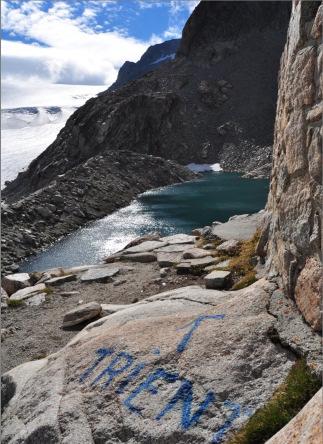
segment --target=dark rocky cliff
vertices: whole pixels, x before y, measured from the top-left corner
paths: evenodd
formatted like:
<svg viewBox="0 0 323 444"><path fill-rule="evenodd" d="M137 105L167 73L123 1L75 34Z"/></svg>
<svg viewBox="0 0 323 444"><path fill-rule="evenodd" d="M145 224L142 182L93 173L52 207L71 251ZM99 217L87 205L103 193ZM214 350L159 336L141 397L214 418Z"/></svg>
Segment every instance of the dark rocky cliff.
<svg viewBox="0 0 323 444"><path fill-rule="evenodd" d="M173 39L156 45L150 46L137 63L126 61L120 68L117 79L108 89L110 91L116 90L130 81L135 80L142 76L148 72L158 69L161 65L174 59L181 39Z"/></svg>
<svg viewBox="0 0 323 444"><path fill-rule="evenodd" d="M91 99L71 116L53 144L35 160L31 164L26 172L20 174L16 180L9 184L2 195L8 200L14 200L49 184L53 179L99 153L124 149L174 160L184 164L191 162L218 162L229 152L234 154L225 159L227 167L234 170L245 169L235 159L234 153L244 152L243 158L255 158L259 150L271 144L276 102L277 87L276 83L279 61L285 41L291 6L286 2L201 2L196 8L184 29L179 55L175 60L114 92L106 91ZM267 157L259 162L269 162Z"/></svg>
<svg viewBox="0 0 323 444"><path fill-rule="evenodd" d="M268 224L264 230L260 246L262 250L267 239L266 251L259 252L267 255L267 264L272 273L280 276L285 293L294 299L309 324L316 330L321 330L320 297L322 286L321 251L322 187L322 82L322 50L320 46L322 34L322 7L319 2L294 2L287 41L281 63L278 103L275 130L275 139L273 155L273 167L271 185L267 208L268 212Z"/></svg>

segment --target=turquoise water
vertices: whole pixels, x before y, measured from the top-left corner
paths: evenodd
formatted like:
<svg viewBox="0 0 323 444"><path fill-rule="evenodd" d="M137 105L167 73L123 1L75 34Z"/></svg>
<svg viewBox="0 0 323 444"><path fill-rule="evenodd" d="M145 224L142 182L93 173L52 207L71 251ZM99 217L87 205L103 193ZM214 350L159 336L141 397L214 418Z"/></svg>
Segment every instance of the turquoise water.
<svg viewBox="0 0 323 444"><path fill-rule="evenodd" d="M141 195L130 205L98 221L94 222L66 237L47 250L21 264L21 271L43 270L49 268L59 266L69 266L91 264L101 261L104 257L121 249L132 239L149 232L158 232L162 235L178 233L190 233L193 228L209 225L215 220L223 222L233 215L256 212L264 208L267 197L269 184L269 180L261 180L243 179L239 174L218 172L204 174L202 178L194 181L170 186L147 192Z"/></svg>

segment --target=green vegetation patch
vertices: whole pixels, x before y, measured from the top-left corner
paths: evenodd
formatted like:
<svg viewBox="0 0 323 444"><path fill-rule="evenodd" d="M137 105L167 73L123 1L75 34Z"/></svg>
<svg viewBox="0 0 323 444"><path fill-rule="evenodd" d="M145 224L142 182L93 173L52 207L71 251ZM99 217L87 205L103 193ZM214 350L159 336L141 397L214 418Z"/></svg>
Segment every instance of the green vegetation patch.
<svg viewBox="0 0 323 444"><path fill-rule="evenodd" d="M8 307L15 308L20 307L25 305L24 301L22 300L9 299L5 302L7 302Z"/></svg>
<svg viewBox="0 0 323 444"><path fill-rule="evenodd" d="M256 272L253 270L248 272L233 285L231 289L234 290L238 290L247 287L253 283L256 282Z"/></svg>
<svg viewBox="0 0 323 444"><path fill-rule="evenodd" d="M260 235L260 231L257 231L251 239L246 241L241 242L240 251L237 255L231 258L229 264L228 269L233 272L233 276L234 284L231 289L236 290L247 287L256 281L256 273L254 270L255 262L254 264L254 259L256 255L256 249L259 239Z"/></svg>
<svg viewBox="0 0 323 444"><path fill-rule="evenodd" d="M321 388L321 381L314 375L306 364L305 360L300 359L293 366L284 384L280 386L266 405L255 412L255 414L251 417L242 430L230 438L227 444L263 444L287 424L304 406L315 394Z"/></svg>

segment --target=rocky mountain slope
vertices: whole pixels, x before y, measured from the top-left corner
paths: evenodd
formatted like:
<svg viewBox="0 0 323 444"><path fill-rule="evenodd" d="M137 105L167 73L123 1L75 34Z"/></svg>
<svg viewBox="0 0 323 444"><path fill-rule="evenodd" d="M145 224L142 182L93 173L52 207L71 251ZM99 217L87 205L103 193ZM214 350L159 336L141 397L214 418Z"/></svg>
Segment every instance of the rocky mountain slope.
<svg viewBox="0 0 323 444"><path fill-rule="evenodd" d="M322 36L322 7L319 2L295 2L286 45L281 62L278 103L276 120L272 178L267 208L268 214L268 221L262 236L260 252L267 255L267 264L272 274L278 273L281 278L283 287L286 293L295 300L304 317L315 330L321 331L320 298L322 287L321 247L322 193L322 50L320 44ZM266 249L262 248L267 241Z"/></svg>
<svg viewBox="0 0 323 444"><path fill-rule="evenodd" d="M95 155L124 149L174 160L184 164L192 162L209 163L219 162L229 149L232 154L231 160L226 159L233 169L248 169L244 162L245 158L256 158L258 150L262 152L265 146L271 145L277 92L276 80L280 58L285 40L291 5L286 2L200 2L184 28L182 41L175 60L113 92L107 91L90 100L73 114L53 144L29 165L29 169L8 185L3 194L5 200L14 200L47 185L59 175L64 173ZM242 147L245 153L242 166L233 160ZM270 163L267 155L259 161L259 166Z"/></svg>
<svg viewBox="0 0 323 444"><path fill-rule="evenodd" d="M171 39L173 40L166 41L162 43L150 46L142 56L138 62L132 62L126 61L119 70L117 80L109 87L108 91L114 91L131 81L143 76L143 75L160 67L164 63L168 62L174 59L181 39Z"/></svg>

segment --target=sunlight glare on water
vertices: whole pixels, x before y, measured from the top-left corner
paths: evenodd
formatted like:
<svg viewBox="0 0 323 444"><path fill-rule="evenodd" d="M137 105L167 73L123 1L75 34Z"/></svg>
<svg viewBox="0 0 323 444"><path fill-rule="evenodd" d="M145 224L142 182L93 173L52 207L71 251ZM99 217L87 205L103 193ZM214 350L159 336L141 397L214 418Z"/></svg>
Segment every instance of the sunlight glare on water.
<svg viewBox="0 0 323 444"><path fill-rule="evenodd" d="M101 261L105 257L121 249L129 242L135 238L149 232L158 232L162 235L181 233L190 233L193 228L209 225L215 220L223 222L233 215L256 212L264 208L268 191L268 180L261 180L243 179L239 174L233 173L215 172L204 174L200 179L190 182L165 187L143 193L130 205L100 220L91 223L66 237L47 250L21 264L21 271L42 270L58 266L71 266L93 264Z"/></svg>

